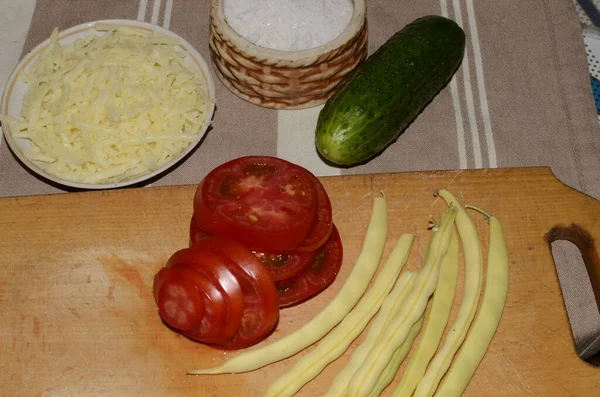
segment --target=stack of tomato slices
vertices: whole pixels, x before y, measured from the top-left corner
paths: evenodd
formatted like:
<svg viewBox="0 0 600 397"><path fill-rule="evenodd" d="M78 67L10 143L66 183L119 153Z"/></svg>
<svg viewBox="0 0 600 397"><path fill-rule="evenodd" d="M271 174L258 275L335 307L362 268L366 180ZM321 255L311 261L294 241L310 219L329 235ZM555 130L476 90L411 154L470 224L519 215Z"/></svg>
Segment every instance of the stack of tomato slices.
<svg viewBox="0 0 600 397"><path fill-rule="evenodd" d="M259 342L273 330L279 318L279 308L297 304L319 293L333 282L341 266L343 254L340 236L332 220L332 209L328 195L319 180L304 168L276 157L250 156L236 159L221 165L209 173L198 186L194 199L194 213L190 222L190 247L176 252L155 278L154 293L161 316L166 323L190 338L227 349L240 349Z"/></svg>
<svg viewBox="0 0 600 397"><path fill-rule="evenodd" d="M175 252L154 279L154 296L158 304L160 317L169 325L190 338L226 349L240 349L257 343L269 334L274 328L279 318L278 297L270 274L247 248L234 240L218 236L213 236L203 240L193 247L183 249Z"/></svg>

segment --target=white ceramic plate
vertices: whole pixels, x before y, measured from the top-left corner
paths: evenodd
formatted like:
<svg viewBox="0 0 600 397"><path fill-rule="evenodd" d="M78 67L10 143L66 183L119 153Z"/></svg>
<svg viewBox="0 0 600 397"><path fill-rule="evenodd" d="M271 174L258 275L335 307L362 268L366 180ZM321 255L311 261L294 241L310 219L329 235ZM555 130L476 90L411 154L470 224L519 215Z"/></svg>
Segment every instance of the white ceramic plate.
<svg viewBox="0 0 600 397"><path fill-rule="evenodd" d="M6 140L13 152L25 166L42 177L59 184L82 189L105 189L116 188L136 184L149 179L167 170L183 159L191 151L196 147L205 135L213 116L215 107L215 91L214 82L210 74L209 69L205 61L192 45L176 34L158 26L147 23L131 20L101 20L87 23L72 27L63 31L59 32L59 42L64 45L72 43L95 32L95 27L95 23L116 24L149 31L154 31L164 35L179 39L181 51L186 53L185 62L192 68L201 72L206 82L208 93L212 103L206 125L199 133L197 141L193 142L177 157L166 163L159 168L150 172L139 175L131 179L111 183L99 184L90 184L67 180L45 172L36 162L27 158L23 153L31 144L28 140L13 137L8 126L3 123L2 127ZM49 43L49 38L38 45L21 60L7 81L0 104L0 112L18 119L21 110L23 99L27 91L26 85L21 79L22 72L27 70ZM95 33L99 35L104 34L100 32Z"/></svg>

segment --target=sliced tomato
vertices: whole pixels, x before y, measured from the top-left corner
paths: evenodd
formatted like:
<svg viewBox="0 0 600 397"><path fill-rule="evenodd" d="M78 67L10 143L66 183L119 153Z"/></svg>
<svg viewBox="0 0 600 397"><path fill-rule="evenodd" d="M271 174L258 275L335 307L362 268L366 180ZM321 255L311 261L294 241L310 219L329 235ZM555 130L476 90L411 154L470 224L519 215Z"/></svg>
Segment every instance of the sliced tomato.
<svg viewBox="0 0 600 397"><path fill-rule="evenodd" d="M165 322L193 339L210 344L224 344L232 337L222 334L222 325L227 319L227 307L224 296L216 286L204 276L189 268L178 267L176 268L164 268L155 276L154 285L155 295L161 317ZM196 311L197 318L193 318L189 306L193 299L187 299L183 296L179 296L175 302L170 298L176 295L170 290L180 291L179 287L183 281L194 285L197 294L201 297L203 309L201 313ZM189 317L194 326L186 325L172 317L179 317L179 312L185 312ZM170 313L177 309L180 311L174 316ZM166 307L175 303L175 309ZM194 295L187 288L185 291L190 293L190 297Z"/></svg>
<svg viewBox="0 0 600 397"><path fill-rule="evenodd" d="M317 195L308 171L299 166L278 158L261 156L249 156L239 158L225 163L211 171L198 186L194 199L194 214L200 229L210 234L228 236L252 249L275 251L288 251L298 247L309 234L316 218Z"/></svg>
<svg viewBox="0 0 600 397"><path fill-rule="evenodd" d="M269 271L256 257L249 249L240 243L229 238L221 236L212 236L196 243L193 248L210 250L230 260L230 269L238 280L243 292L244 311L240 327L230 341L221 347L225 349L241 349L257 343L269 335L274 328L279 318L279 308L278 297L274 282Z"/></svg>
<svg viewBox="0 0 600 397"><path fill-rule="evenodd" d="M267 267L270 272L274 282L292 278L306 269L311 263L316 253L316 252L284 253L269 253L253 251L254 255Z"/></svg>
<svg viewBox="0 0 600 397"><path fill-rule="evenodd" d="M220 325L222 337L220 340L224 343L228 341L237 331L241 323L244 310L243 293L241 286L233 272L230 269L229 263L220 256L209 250L203 249L193 246L193 247L180 250L174 253L167 262L166 268L186 268L191 269L207 278L223 295L226 309L226 313Z"/></svg>
<svg viewBox="0 0 600 397"><path fill-rule="evenodd" d="M197 223L194 215L192 215L190 222L189 232L190 238L189 244L190 246L199 241L210 236L211 235L205 232L201 229L200 228Z"/></svg>
<svg viewBox="0 0 600 397"><path fill-rule="evenodd" d="M201 322L204 315L205 309L204 301L198 292L197 288L194 284L172 269L162 268L157 277L162 279L160 287L156 287L155 298L159 307L159 313L162 319L173 328L184 331L191 329ZM164 273L174 273L169 277Z"/></svg>
<svg viewBox="0 0 600 397"><path fill-rule="evenodd" d="M192 339L205 343L215 345L222 345L228 342L237 330L232 330L235 326L227 328L228 322L232 321L231 311L228 308L227 298L214 284L194 270L190 268L182 268L181 271L185 273L189 273L190 277L200 277L195 280L198 290L202 292L205 300L205 314L201 322L195 328L181 332L186 336ZM241 313L239 313L239 323L236 317L232 320L236 325L241 323Z"/></svg>
<svg viewBox="0 0 600 397"><path fill-rule="evenodd" d="M153 283L153 295L158 304L158 294L161 287L164 282L168 279L172 277L173 277L174 273L173 271L166 270L166 268L161 268L158 273L154 276Z"/></svg>
<svg viewBox="0 0 600 397"><path fill-rule="evenodd" d="M303 252L313 252L323 245L328 239L331 233L333 223L332 216L332 206L328 195L325 189L317 177L310 173L308 173L316 192L317 202L316 218L309 235L294 251Z"/></svg>
<svg viewBox="0 0 600 397"><path fill-rule="evenodd" d="M343 258L343 250L340 235L334 224L330 236L326 243L318 250L312 262L307 269L294 278L277 282L276 284L279 296L279 303L280 307L289 306L305 300L317 294L329 286L335 279L341 266Z"/></svg>
<svg viewBox="0 0 600 397"><path fill-rule="evenodd" d="M291 278L301 272L310 264L315 252L285 253L281 253L277 252L271 253L252 251L255 256L268 268L274 281L278 281ZM198 242L211 236L211 235L201 230L195 221L194 215L190 223L190 247Z"/></svg>

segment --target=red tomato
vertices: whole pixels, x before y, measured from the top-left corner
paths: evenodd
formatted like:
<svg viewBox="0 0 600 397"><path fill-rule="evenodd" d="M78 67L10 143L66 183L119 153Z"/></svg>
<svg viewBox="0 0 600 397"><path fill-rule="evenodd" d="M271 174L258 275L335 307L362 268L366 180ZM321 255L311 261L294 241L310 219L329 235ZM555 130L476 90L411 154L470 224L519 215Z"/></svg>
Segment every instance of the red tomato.
<svg viewBox="0 0 600 397"><path fill-rule="evenodd" d="M220 236L212 236L195 243L194 249L210 250L230 260L230 269L238 280L243 291L244 311L241 324L237 332L230 341L221 347L227 349L241 349L257 343L266 337L274 328L279 318L279 307L277 291L269 271L245 246L231 239Z"/></svg>
<svg viewBox="0 0 600 397"><path fill-rule="evenodd" d="M310 265L313 258L316 252L287 253L273 253L253 252L256 257L268 268L274 282L292 278L304 270Z"/></svg>
<svg viewBox="0 0 600 397"><path fill-rule="evenodd" d="M332 218L332 208L330 200L326 191L320 181L313 174L308 173L311 180L315 188L317 200L317 210L315 222L309 235L294 251L305 252L311 252L316 250L324 244L328 239L331 233L333 223Z"/></svg>
<svg viewBox="0 0 600 397"><path fill-rule="evenodd" d="M331 284L335 279L341 266L343 258L343 249L339 233L334 224L329 238L323 246L319 248L313 261L307 269L294 278L287 280L280 281L276 283L279 296L279 303L280 307L289 306L302 301L317 294Z"/></svg>
<svg viewBox="0 0 600 397"><path fill-rule="evenodd" d="M204 301L200 295L195 285L180 274L170 269L162 268L157 277L162 279L160 288L156 287L155 298L159 306L159 313L162 319L169 325L175 329L185 331L191 329L201 321L204 315L205 309ZM174 273L169 277L166 273Z"/></svg>
<svg viewBox="0 0 600 397"><path fill-rule="evenodd" d="M226 314L219 325L222 338L218 338L223 343L227 342L237 331L241 323L244 310L243 294L241 286L233 272L229 270L229 265L228 261L211 251L199 249L193 247L180 250L174 253L167 262L166 268L188 268L200 274L210 281L221 293L225 304ZM196 281L195 278L190 281Z"/></svg>
<svg viewBox="0 0 600 397"><path fill-rule="evenodd" d="M271 274L273 281L278 281L291 278L305 269L310 264L315 252L285 253L266 253L253 251L253 254L267 267ZM203 239L210 237L211 235L203 231L198 226L193 215L190 224L190 246L191 246Z"/></svg>
<svg viewBox="0 0 600 397"><path fill-rule="evenodd" d="M316 194L313 183L305 169L281 159L270 157L249 156L236 159L223 164L210 172L198 187L194 199L194 211L199 227L210 234L227 236L240 242L252 249L274 251L288 251L298 247L309 234L316 218Z"/></svg>
<svg viewBox="0 0 600 397"><path fill-rule="evenodd" d="M230 307L227 302L229 298L221 292L221 290L205 277L191 268L182 267L177 269L192 280L202 294L205 300L205 312L201 322L195 327L189 330L185 330L181 333L192 339L209 344L221 345L226 343L236 331L234 330L235 326L241 323L241 313L237 313L233 314L229 311ZM227 323L231 321L233 325Z"/></svg>
<svg viewBox="0 0 600 397"><path fill-rule="evenodd" d="M181 267L175 268L163 268L154 278L154 295L159 307L159 313L165 322L189 337L210 344L225 344L231 336L224 335L221 328L223 323L227 318L227 308L224 297L217 287L210 281L192 269ZM182 281L195 285L197 295L201 296L203 311L198 311L194 317L189 307L194 295L188 289L184 290L191 295L179 294ZM191 328L177 319L179 312L172 313L177 309L185 314L193 324Z"/></svg>
<svg viewBox="0 0 600 397"><path fill-rule="evenodd" d="M210 236L211 235L207 233L200 229L197 223L194 215L191 216L189 231L190 237L189 245L191 246L195 243L201 240Z"/></svg>

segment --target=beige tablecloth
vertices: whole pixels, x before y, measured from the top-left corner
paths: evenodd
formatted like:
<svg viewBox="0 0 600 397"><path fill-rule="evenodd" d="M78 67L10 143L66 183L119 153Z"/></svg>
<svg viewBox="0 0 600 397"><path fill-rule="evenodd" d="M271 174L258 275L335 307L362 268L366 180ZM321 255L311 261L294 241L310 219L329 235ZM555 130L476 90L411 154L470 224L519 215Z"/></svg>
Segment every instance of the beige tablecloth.
<svg viewBox="0 0 600 397"><path fill-rule="evenodd" d="M185 162L153 181L153 185L193 184L198 182L210 169L223 162L241 155L258 154L279 156L303 165L318 175L331 175L393 171L430 170L547 165L566 184L600 199L600 131L590 88L588 69L578 17L572 2L564 0L368 0L368 8L370 53L408 22L427 14L447 15L463 26L467 36L466 58L454 79L435 99L394 145L377 158L365 165L343 170L327 166L318 158L314 148L314 128L319 108L296 111L279 111L264 109L241 101L217 81L217 109L214 126L204 141ZM208 59L208 0L79 0L39 0L32 5L33 11L23 50L24 54L49 35L54 26L63 29L85 22L104 19L138 19L163 26L182 36ZM588 356L599 350L600 319L586 275L570 266L559 266L559 272L579 352ZM19 164L4 141L0 145L0 196L29 195L62 192L62 188L38 179Z"/></svg>

